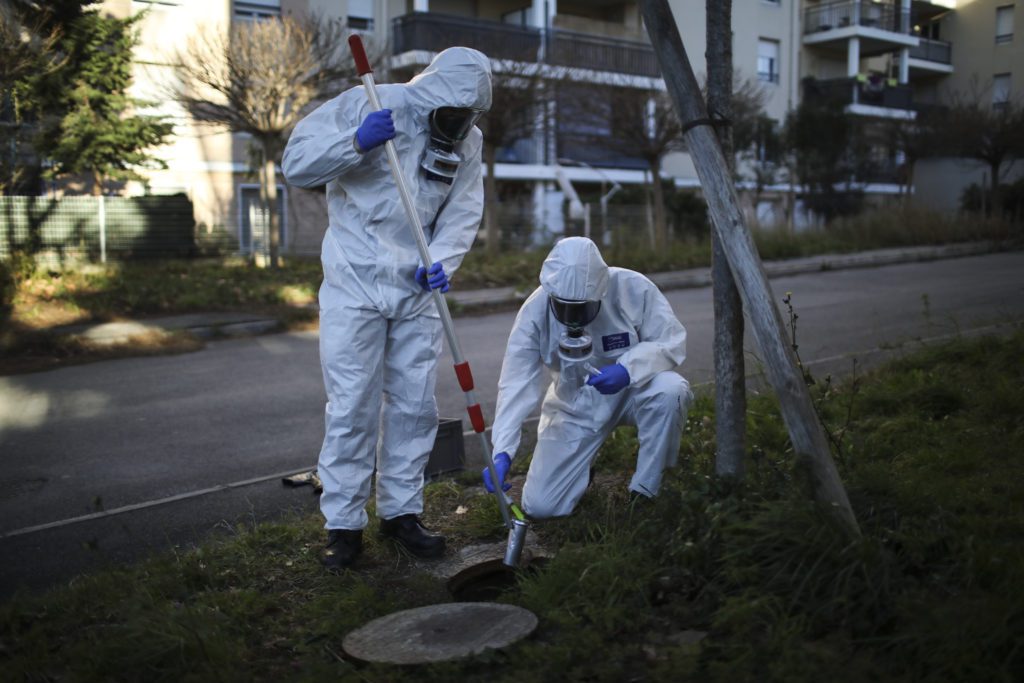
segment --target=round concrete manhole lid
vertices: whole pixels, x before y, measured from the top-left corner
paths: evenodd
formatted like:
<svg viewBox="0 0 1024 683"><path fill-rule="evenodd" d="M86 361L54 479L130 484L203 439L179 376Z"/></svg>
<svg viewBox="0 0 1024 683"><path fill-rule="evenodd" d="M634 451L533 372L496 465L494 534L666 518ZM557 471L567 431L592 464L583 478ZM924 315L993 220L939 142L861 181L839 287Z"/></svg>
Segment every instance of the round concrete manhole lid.
<svg viewBox="0 0 1024 683"><path fill-rule="evenodd" d="M354 658L369 662L399 664L417 664L445 661L474 655L489 649L501 649L527 636L537 627L537 618L531 611L513 605L471 602L461 602L433 605L402 611L376 619L347 635L342 644L344 651Z"/></svg>

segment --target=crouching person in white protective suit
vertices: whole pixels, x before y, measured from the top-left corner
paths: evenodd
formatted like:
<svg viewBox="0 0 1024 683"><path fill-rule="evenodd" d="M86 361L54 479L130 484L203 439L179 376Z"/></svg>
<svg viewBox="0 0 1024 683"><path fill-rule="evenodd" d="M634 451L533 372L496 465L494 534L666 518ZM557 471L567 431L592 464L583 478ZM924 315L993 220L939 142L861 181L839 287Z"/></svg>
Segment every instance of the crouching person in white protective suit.
<svg viewBox="0 0 1024 683"><path fill-rule="evenodd" d="M320 504L329 538L321 559L331 571L350 565L361 552L373 474L376 468L376 509L381 531L418 556L435 557L444 553L445 539L422 527L424 472L435 438L438 421L434 392L442 329L429 289L448 290L448 278L455 272L476 236L484 209L481 164L482 135L474 124L491 105L490 61L479 51L458 47L440 52L423 72L407 83L378 86L383 109L372 113L364 87L354 87L319 107L296 126L283 155L283 170L289 183L306 188L326 185L329 225L322 244L323 282L319 293L321 366L327 395L325 435L317 467L323 486ZM410 223L388 165L384 144L391 138L429 244L431 265L422 267Z"/></svg>
<svg viewBox="0 0 1024 683"><path fill-rule="evenodd" d="M628 488L633 496L652 497L658 493L664 468L676 464L681 434L692 395L688 382L673 370L685 359L686 332L663 295L649 279L634 271L606 266L595 243L581 236L560 240L544 261L539 286L521 307L510 335L501 372L492 440L496 473L507 491L505 478L520 444L521 426L541 399L544 385L543 368L551 371L553 381L543 398L537 442L522 494L522 508L534 519L571 514L589 484L590 469L604 440L620 423L638 427L639 449L636 469ZM486 488L493 492L487 467L482 471Z"/></svg>

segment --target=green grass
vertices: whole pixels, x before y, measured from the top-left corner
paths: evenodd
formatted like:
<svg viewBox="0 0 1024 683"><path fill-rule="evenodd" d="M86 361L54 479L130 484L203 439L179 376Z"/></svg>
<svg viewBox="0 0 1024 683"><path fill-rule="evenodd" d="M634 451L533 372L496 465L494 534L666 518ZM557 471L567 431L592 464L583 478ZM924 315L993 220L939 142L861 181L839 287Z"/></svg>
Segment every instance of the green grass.
<svg viewBox="0 0 1024 683"><path fill-rule="evenodd" d="M1024 332L1011 337L960 340L914 353L845 385L813 387L828 431L842 439L837 461L864 535L854 542L838 534L805 495L775 403L767 396L751 396L748 420L751 457L746 481L738 486L714 479L714 406L709 396L700 396L689 414L679 460L656 500L630 507L625 490L637 448L635 429L619 429L601 452L594 484L573 516L534 525L555 556L540 572L526 576L501 599L535 611L541 623L533 637L509 649L454 663L408 668L357 664L344 657L340 643L346 633L379 615L451 599L440 581L416 570L370 529L362 567L337 578L323 573L316 559L324 535L317 515L237 530L233 537L130 567L85 577L43 595L17 597L0 608L0 678L12 680L73 680L610 681L1015 681L1024 665L1024 372ZM481 495L476 472L427 487L427 523L444 531L455 546L503 537L494 497ZM685 636L695 631L706 635L697 643Z"/></svg>

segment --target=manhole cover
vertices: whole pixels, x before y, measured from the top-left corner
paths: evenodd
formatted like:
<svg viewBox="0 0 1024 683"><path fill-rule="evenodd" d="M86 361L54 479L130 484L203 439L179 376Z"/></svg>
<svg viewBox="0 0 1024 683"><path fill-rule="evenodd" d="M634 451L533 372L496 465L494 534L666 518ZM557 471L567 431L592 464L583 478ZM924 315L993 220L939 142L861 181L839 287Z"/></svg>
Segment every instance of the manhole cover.
<svg viewBox="0 0 1024 683"><path fill-rule="evenodd" d="M342 644L345 651L354 658L369 662L400 664L416 664L445 661L474 655L489 649L503 648L529 635L537 627L537 618L531 611L513 605L472 602L461 602L433 605L402 611L379 618L348 634Z"/></svg>

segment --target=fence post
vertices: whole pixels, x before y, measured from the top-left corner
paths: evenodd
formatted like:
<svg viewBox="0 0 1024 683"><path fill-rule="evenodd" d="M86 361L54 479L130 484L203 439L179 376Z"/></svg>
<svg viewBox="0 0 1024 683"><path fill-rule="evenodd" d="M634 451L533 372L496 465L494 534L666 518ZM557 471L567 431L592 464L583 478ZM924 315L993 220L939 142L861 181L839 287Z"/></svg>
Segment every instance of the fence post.
<svg viewBox="0 0 1024 683"><path fill-rule="evenodd" d="M105 200L104 195L100 194L98 197L98 209L99 231L99 235L101 258L101 262L105 264L107 262L106 247L106 223Z"/></svg>

